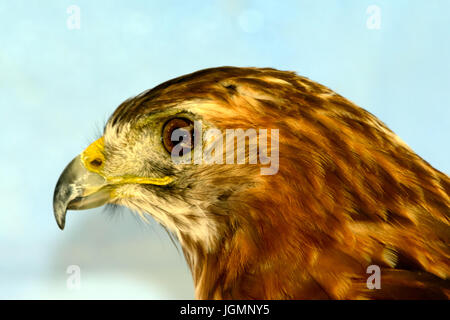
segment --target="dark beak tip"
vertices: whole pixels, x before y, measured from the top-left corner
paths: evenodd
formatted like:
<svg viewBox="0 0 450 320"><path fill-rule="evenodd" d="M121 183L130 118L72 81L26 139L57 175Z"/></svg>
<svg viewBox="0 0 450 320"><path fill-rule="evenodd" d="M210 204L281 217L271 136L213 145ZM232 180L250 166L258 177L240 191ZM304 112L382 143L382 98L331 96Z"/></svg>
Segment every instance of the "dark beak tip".
<svg viewBox="0 0 450 320"><path fill-rule="evenodd" d="M65 214L63 215L57 215L55 214L56 221L58 226L61 230L64 230L65 224Z"/></svg>
<svg viewBox="0 0 450 320"><path fill-rule="evenodd" d="M58 226L61 230L64 230L65 225L65 221L63 220L64 221L59 221L57 222Z"/></svg>
<svg viewBox="0 0 450 320"><path fill-rule="evenodd" d="M60 229L63 230L65 226L66 210L67 210L65 205L60 204L62 203L55 202L54 205L54 216L57 224Z"/></svg>

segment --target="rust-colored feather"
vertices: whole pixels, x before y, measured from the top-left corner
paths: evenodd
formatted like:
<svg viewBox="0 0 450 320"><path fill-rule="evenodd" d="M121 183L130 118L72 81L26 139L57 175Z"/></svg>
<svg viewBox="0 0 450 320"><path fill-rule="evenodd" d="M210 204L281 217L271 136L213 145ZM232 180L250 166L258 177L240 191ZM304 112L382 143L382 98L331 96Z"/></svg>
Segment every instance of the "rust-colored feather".
<svg viewBox="0 0 450 320"><path fill-rule="evenodd" d="M214 250L210 250L182 235L183 248L196 284L196 296L201 299L357 299L449 298L450 177L435 169L417 155L377 118L324 86L290 72L267 69L223 67L205 70L169 81L122 105L112 117L118 121L130 121L138 114L142 114L187 100L199 101L194 110L206 121L223 130L231 128L279 128L279 173L262 177L256 167L248 165L240 169L240 176L225 173L210 180L211 185L247 183L247 188L229 193L224 201L212 205L207 209L220 226L221 237ZM366 286L367 267L374 264L381 267L381 289L368 290Z"/></svg>

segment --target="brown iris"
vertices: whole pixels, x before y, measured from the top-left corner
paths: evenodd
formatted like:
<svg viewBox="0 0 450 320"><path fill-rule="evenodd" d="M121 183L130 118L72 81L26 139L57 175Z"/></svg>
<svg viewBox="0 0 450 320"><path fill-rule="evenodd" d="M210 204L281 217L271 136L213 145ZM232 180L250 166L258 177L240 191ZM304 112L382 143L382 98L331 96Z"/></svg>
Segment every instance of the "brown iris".
<svg viewBox="0 0 450 320"><path fill-rule="evenodd" d="M172 154L173 149L178 146L176 150L174 155L181 156L191 151L193 147L194 143L194 137L193 133L194 129L193 123L189 119L183 118L175 118L166 122L163 128L162 135L162 140L165 148L168 152Z"/></svg>

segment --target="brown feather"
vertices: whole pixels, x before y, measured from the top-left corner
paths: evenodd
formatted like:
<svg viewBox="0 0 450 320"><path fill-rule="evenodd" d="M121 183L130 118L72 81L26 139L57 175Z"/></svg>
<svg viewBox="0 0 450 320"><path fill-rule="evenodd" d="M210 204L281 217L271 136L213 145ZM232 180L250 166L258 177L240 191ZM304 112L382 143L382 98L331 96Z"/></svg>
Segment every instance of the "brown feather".
<svg viewBox="0 0 450 320"><path fill-rule="evenodd" d="M272 176L261 176L257 165L244 165L238 174L224 171L207 182L211 185L247 185L224 194L224 200L213 204L207 210L220 226L220 238L214 250L208 250L201 244L181 235L184 253L191 268L196 287L196 296L201 299L395 299L449 298L450 177L435 169L416 154L377 118L324 86L290 72L267 69L225 67L204 70L169 81L125 103L117 109L111 120L118 123L131 122L139 116L187 101L196 101L195 113L222 130L236 128L279 128L279 172ZM381 290L369 290L366 286L366 268L373 263L381 267Z"/></svg>

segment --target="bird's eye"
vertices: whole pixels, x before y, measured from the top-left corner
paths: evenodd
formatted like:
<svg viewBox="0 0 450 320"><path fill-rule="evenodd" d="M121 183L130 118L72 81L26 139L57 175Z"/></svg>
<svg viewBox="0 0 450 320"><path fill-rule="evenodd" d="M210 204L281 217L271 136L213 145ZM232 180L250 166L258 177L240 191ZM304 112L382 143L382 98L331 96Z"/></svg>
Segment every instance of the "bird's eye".
<svg viewBox="0 0 450 320"><path fill-rule="evenodd" d="M177 156L182 156L187 153L190 152L194 145L194 127L192 121L184 118L177 118L169 120L164 126L162 133L162 141L165 148L168 152Z"/></svg>

